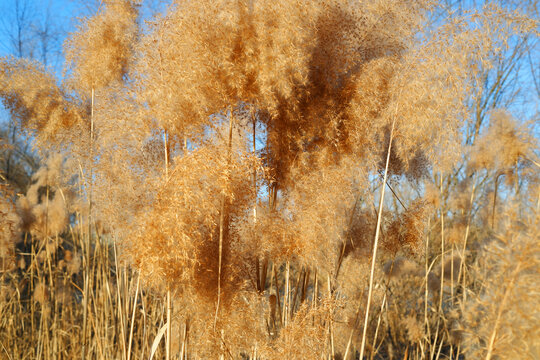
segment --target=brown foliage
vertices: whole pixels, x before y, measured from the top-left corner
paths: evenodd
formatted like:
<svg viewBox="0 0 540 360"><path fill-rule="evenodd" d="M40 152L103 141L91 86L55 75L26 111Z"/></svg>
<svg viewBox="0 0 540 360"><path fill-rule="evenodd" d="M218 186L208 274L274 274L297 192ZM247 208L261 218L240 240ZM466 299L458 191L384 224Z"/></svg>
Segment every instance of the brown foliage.
<svg viewBox="0 0 540 360"><path fill-rule="evenodd" d="M215 1L174 1L167 11L142 27L138 20L138 2L127 0L105 1L66 41L68 79L60 86L39 64L11 58L0 59L0 97L22 127L36 135L38 147L62 149L64 157L53 158L36 175L27 193L16 202L22 230L40 243L20 269L28 284L22 296L40 303L40 345L48 341L48 325L75 301L70 281L81 293L83 326L74 326L84 340L93 338L99 346L83 343L83 354L120 356L120 351L102 342L112 333L122 344L122 356L127 357L132 345L143 357L148 349L146 327L154 334L165 322L184 329L178 351L193 357L312 358L350 354L360 345L359 333L366 331L372 356L407 357L409 348L452 356L443 327L448 311L471 286L467 265L469 229L477 237L488 228L478 219L475 194L476 179L462 179L464 170L445 177L459 157L463 126L469 125L467 101L480 70L504 34L534 32L536 22L493 6L426 26L434 2L413 0L356 2L342 0L286 1L219 0ZM509 114L494 111L489 129L471 148L468 175L497 171L494 189L482 188L483 194L492 192L479 216L491 220L492 232L503 219L504 205L497 201L498 175L526 176L531 189L537 179L530 170L536 142ZM376 230L375 195L389 186L395 204L380 212L384 266L375 258L376 287L372 302L378 304L362 329L359 320L371 303L365 300L366 266L372 255ZM0 257L3 269L15 274L15 244L19 222L7 197L2 196L0 206ZM148 290L166 291L174 296L175 309L165 320L157 305L147 312ZM120 271L116 250L139 273L132 277ZM435 168L440 172L441 188L420 184ZM74 201L69 185L75 175L80 188L78 202ZM139 303L132 293L142 296L143 324L137 319ZM480 288L478 294L496 300L500 294ZM379 183L388 156L388 184ZM509 243L500 253L514 256ZM105 309L106 319L96 312L99 303ZM139 333L142 340L131 342L131 332ZM504 319L503 313L494 320L497 327ZM418 257L425 256L422 270ZM475 345L465 348L475 354Z"/></svg>

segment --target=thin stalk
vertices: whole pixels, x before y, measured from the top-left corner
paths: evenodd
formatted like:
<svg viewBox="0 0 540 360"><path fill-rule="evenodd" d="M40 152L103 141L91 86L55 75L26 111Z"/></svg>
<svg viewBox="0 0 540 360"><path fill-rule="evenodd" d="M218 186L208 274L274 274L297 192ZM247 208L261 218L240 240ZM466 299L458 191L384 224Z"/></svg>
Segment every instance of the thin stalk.
<svg viewBox="0 0 540 360"><path fill-rule="evenodd" d="M141 299L141 303L143 319L143 324L142 329L143 327L142 342L141 347L140 360L144 359L145 351L147 343L147 338L146 334L147 330L146 321L146 315L145 298L142 294Z"/></svg>
<svg viewBox="0 0 540 360"><path fill-rule="evenodd" d="M255 260L256 281L256 288L259 293L261 293L261 289L260 272L260 261L258 257Z"/></svg>
<svg viewBox="0 0 540 360"><path fill-rule="evenodd" d="M431 330L429 325L428 312L428 305L429 283L428 284L429 276L429 269L430 271L429 262L429 239L430 235L429 232L426 236L425 255L425 276L424 281L425 285L424 302L424 325L426 329L427 335L427 339L430 339L431 335ZM428 219L428 224L427 228L430 229L430 224L431 218ZM430 357L432 355L430 352ZM431 353L431 346L430 351Z"/></svg>
<svg viewBox="0 0 540 360"><path fill-rule="evenodd" d="M188 321L186 320L184 325L184 329L182 338L182 342L180 354L179 360L184 360L187 346L187 339L188 325Z"/></svg>
<svg viewBox="0 0 540 360"><path fill-rule="evenodd" d="M33 240L31 244L30 267L30 291L33 295L34 291L34 267L32 265L36 259L35 245ZM31 343L34 343L35 326L34 322L35 302L31 300L30 304L31 326L31 332L30 337ZM26 231L24 237L25 245L28 238L28 234ZM32 346L32 355L36 355L34 353L35 349Z"/></svg>
<svg viewBox="0 0 540 360"><path fill-rule="evenodd" d="M130 360L131 356L131 351L133 336L133 332L135 319L135 315L137 306L137 302L139 290L140 282L140 273L137 278L137 283L135 297L133 305L132 317L131 322L130 332L128 344L127 360Z"/></svg>
<svg viewBox="0 0 540 360"><path fill-rule="evenodd" d="M269 259L265 258L262 270L262 274L259 270L260 262L258 258L256 259L257 275L257 289L260 293L264 292L266 285L266 279L268 264L268 260ZM252 175L253 179L253 186L255 197L255 203L253 207L253 223L256 224L257 220L257 200L258 196L257 179L257 170L256 166L254 166ZM252 147L253 155L256 156L256 119L252 109L251 113L252 121Z"/></svg>
<svg viewBox="0 0 540 360"><path fill-rule="evenodd" d="M314 279L314 291L312 301L313 308L317 306L318 290L318 273L316 269Z"/></svg>
<svg viewBox="0 0 540 360"><path fill-rule="evenodd" d="M539 212L540 210L540 193L539 191L537 202L536 208L536 212Z"/></svg>
<svg viewBox="0 0 540 360"><path fill-rule="evenodd" d="M124 318L122 306L122 297L120 291L120 287L122 286L123 282L120 277L119 273L120 269L119 270L117 251L116 244L115 240L114 245L114 256L116 272L117 286L116 285L117 290L118 306L117 305L118 311L118 315L120 319L120 326L122 341L121 340L122 346L123 356L124 360L126 357L125 336Z"/></svg>
<svg viewBox="0 0 540 360"><path fill-rule="evenodd" d="M272 266L274 278L276 300L278 309L278 311L280 318L280 325L283 325L283 320L281 308L280 293L279 285L276 268L273 263Z"/></svg>
<svg viewBox="0 0 540 360"><path fill-rule="evenodd" d="M451 296L451 304L454 305L454 245L452 242L451 247L451 253L450 260L451 258L450 268L451 266L450 272L451 282L450 280Z"/></svg>
<svg viewBox="0 0 540 360"><path fill-rule="evenodd" d="M292 317L295 309L298 296L298 294L300 291L300 287L302 276L305 275L303 267L302 268L300 272L299 272L296 284L293 298L290 308L290 315L292 319Z"/></svg>
<svg viewBox="0 0 540 360"><path fill-rule="evenodd" d="M221 280L222 268L223 246L223 241L225 229L225 222L226 194L222 194L219 227L219 248L218 271L218 287L216 309L214 320L214 329L215 329L218 317L220 305L221 295ZM232 108L230 111L229 126L228 153L227 168L229 168L232 149L233 122L234 117Z"/></svg>
<svg viewBox="0 0 540 360"><path fill-rule="evenodd" d="M300 304L303 303L306 298L310 275L310 271L311 270L307 269L307 273L305 273L302 289L302 293L300 301Z"/></svg>
<svg viewBox="0 0 540 360"><path fill-rule="evenodd" d="M7 356L9 360L12 360L12 358L5 347L1 341L0 344L2 347L2 348Z"/></svg>
<svg viewBox="0 0 540 360"><path fill-rule="evenodd" d="M166 360L170 360L171 338L172 337L171 332L171 324L172 320L171 315L172 310L171 299L171 291L169 286L167 286L166 303L166 315L167 319L166 338ZM163 136L164 144L165 170L166 183L169 179L169 154L168 135L166 129ZM170 247L170 239L168 239L169 245Z"/></svg>
<svg viewBox="0 0 540 360"><path fill-rule="evenodd" d="M497 317L494 324L492 334L491 334L486 356L485 360L490 360L492 356L496 337L503 310L505 306L511 291L513 287L518 274L521 269L521 263L518 263L512 274L510 283L506 287L504 295L497 312Z"/></svg>
<svg viewBox="0 0 540 360"><path fill-rule="evenodd" d="M462 258L460 262L460 268L458 274L458 283L461 277L463 292L463 304L466 300L466 288L465 290L466 282L466 266L465 268L466 251L472 216L472 208L474 200L474 196L476 188L476 176L474 176L469 205L469 211L463 245L462 250Z"/></svg>
<svg viewBox="0 0 540 360"><path fill-rule="evenodd" d="M496 214L496 210L497 198L499 177L503 174L498 174L495 179L495 183L494 187L495 187L494 191L494 195L492 209L492 218L491 225L492 229L495 229L495 223L494 225Z"/></svg>
<svg viewBox="0 0 540 360"><path fill-rule="evenodd" d="M444 221L444 206L441 201L440 207L441 227L441 258L440 262L441 266L440 282L438 310L440 315L437 322L435 337L432 347L437 345L439 333L441 318L443 315L442 304L443 300L444 282L444 278L445 252ZM443 175L441 172L440 177L440 186L441 200L443 195ZM443 340L443 334L441 334L441 344ZM433 357L433 354L430 350L430 353ZM438 355L435 357L438 358Z"/></svg>
<svg viewBox="0 0 540 360"><path fill-rule="evenodd" d="M290 306L289 302L290 282L290 264L288 260L286 263L286 275L285 280L286 282L284 295L283 306L283 326L286 326L288 321L288 310Z"/></svg>
<svg viewBox="0 0 540 360"><path fill-rule="evenodd" d="M351 241L351 245L352 244L352 240L351 240L349 235L348 235L346 240L343 242L339 256L336 271L334 275L334 281L337 281L342 263L344 258L347 241ZM347 230L350 230L352 226L352 223L354 219L354 215L356 211L357 206L360 199L360 194L355 198L355 203L352 209L351 208L351 213L349 219Z"/></svg>
<svg viewBox="0 0 540 360"><path fill-rule="evenodd" d="M90 269L90 253L91 231L92 194L92 178L93 174L91 170L90 175L88 193L89 208L88 217L88 237L86 247L86 263L85 261L86 271L84 284L83 303L83 318L82 341L82 360L85 360L86 352L86 342L87 320L88 314L87 310L88 306L88 298L89 278L88 274ZM95 91L92 86L91 93L91 103L90 126L91 124L90 133L90 161L92 161L93 155L94 124L94 113Z"/></svg>
<svg viewBox="0 0 540 360"><path fill-rule="evenodd" d="M256 154L256 120L255 115L254 117L252 113L253 125L252 132L253 152L254 157ZM254 189L255 197L256 200L257 198L257 169L255 166L253 169L253 185ZM257 201L255 200L255 204L253 210L253 215L254 223L256 223L257 219Z"/></svg>
<svg viewBox="0 0 540 360"><path fill-rule="evenodd" d="M360 350L360 359L362 359L364 354L366 342L367 329L369 318L369 313L373 289L375 267L376 263L376 258L382 218L382 213L386 186L384 184L386 184L390 159L390 155L391 151L396 118L394 117L391 130L387 154L385 169L383 181L383 185L381 188L381 193L378 214L375 237L373 246L372 263L371 262L370 278L364 323L361 347Z"/></svg>
<svg viewBox="0 0 540 360"><path fill-rule="evenodd" d="M353 324L352 329L350 333L345 352L343 358L343 360L347 360L349 352L351 347L353 335L357 325L360 312L361 308L361 302L359 302L355 317L355 319Z"/></svg>
<svg viewBox="0 0 540 360"><path fill-rule="evenodd" d="M442 310L442 304L444 285L444 271L445 259L444 255L445 251L444 222L444 206L441 200L441 205L440 211L441 217L441 274L440 283L439 310L443 311ZM441 172L440 185L441 199L443 195L443 176Z"/></svg>
<svg viewBox="0 0 540 360"><path fill-rule="evenodd" d="M443 339L443 335L441 335L441 337L438 349L437 354L435 359L440 359L440 355L442 348L442 347L444 343Z"/></svg>
<svg viewBox="0 0 540 360"><path fill-rule="evenodd" d="M377 321L377 325L375 331L373 342L374 346L373 345L374 350L372 351L371 356L370 358L373 359L375 355L375 347L377 340L379 330L382 318L383 311L386 304L386 301L387 293L385 292L383 299L381 303L381 307L379 315Z"/></svg>
<svg viewBox="0 0 540 360"><path fill-rule="evenodd" d="M335 359L335 354L334 337L333 330L332 321L330 318L329 323L329 333L331 349L331 359ZM332 290L330 278L330 277L329 273L327 277L328 297L332 297Z"/></svg>
<svg viewBox="0 0 540 360"><path fill-rule="evenodd" d="M171 352L171 319L172 321L171 312L172 305L171 307L171 292L169 287L167 291L166 304L166 314L167 320L166 341L166 360L170 360Z"/></svg>
<svg viewBox="0 0 540 360"><path fill-rule="evenodd" d="M268 258L265 258L261 271L260 278L260 285L261 293L265 291L266 286L266 282L268 267Z"/></svg>

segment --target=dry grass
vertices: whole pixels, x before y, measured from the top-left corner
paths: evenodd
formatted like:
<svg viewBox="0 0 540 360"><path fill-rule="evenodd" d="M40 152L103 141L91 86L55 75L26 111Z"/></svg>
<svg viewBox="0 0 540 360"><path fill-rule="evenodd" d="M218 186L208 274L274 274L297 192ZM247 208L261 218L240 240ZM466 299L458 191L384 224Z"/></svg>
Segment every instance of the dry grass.
<svg viewBox="0 0 540 360"><path fill-rule="evenodd" d="M0 359L98 358L103 359L447 359L533 359L538 357L539 207L538 142L526 123L501 110L488 113L483 127L473 108L480 80L506 50L500 46L513 36L537 35L537 20L493 5L430 23L432 14L443 10L433 1L374 1L354 3L338 0L298 1L179 1L143 28L137 18L137 0L106 1L66 42L68 78L60 84L39 65L23 59L0 58L0 96L17 123L35 137L37 147L47 159L23 194L14 194L6 182L0 189Z"/></svg>

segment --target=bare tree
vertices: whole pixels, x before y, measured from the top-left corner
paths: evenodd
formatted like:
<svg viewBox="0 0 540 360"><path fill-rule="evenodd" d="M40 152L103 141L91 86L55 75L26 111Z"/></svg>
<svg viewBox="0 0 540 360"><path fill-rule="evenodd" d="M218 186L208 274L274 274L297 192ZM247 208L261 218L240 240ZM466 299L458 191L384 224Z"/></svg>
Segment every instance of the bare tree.
<svg viewBox="0 0 540 360"><path fill-rule="evenodd" d="M61 48L62 36L65 32L62 28L62 21L53 20L52 14L54 10L53 0L37 3L30 0L11 0L3 5L0 21L0 47L2 52L20 58L34 59L58 72L62 57ZM31 149L31 143L26 135L21 132L19 127L9 114L2 112L0 123L0 171L3 181L10 183L17 191L23 191L29 182L32 173L36 171L39 166L39 159L36 153Z"/></svg>

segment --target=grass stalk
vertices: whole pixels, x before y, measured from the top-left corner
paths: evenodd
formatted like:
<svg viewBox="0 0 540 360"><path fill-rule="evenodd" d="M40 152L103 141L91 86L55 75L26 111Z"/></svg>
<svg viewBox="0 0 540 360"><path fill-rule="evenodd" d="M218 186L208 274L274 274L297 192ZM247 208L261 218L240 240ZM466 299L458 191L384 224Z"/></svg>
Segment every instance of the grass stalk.
<svg viewBox="0 0 540 360"><path fill-rule="evenodd" d="M83 301L83 320L82 343L82 352L81 356L82 360L85 360L86 352L86 335L88 311L88 299L90 263L90 254L91 232L91 223L92 201L92 171L90 175L88 187L88 235L85 252L85 262L86 270L84 286ZM91 103L90 126L90 162L93 158L94 124L95 91L95 90L92 86L91 93Z"/></svg>
<svg viewBox="0 0 540 360"><path fill-rule="evenodd" d="M170 352L171 346L171 340L172 336L171 331L171 324L172 320L171 315L171 292L170 287L167 287L166 300L166 346L166 360L170 360L171 356ZM168 132L164 129L163 138L164 145L165 169L165 173L166 183L169 179L169 161L170 163L169 154ZM171 246L170 239L169 240L169 246Z"/></svg>
<svg viewBox="0 0 540 360"><path fill-rule="evenodd" d="M444 229L445 231L444 222L444 206L442 202L443 194L443 175L441 172L440 179L440 186L441 198L440 213L441 235L441 258L440 262L441 266L440 285L439 302L439 309L442 313L443 294L444 288L444 283L445 251L445 242Z"/></svg>
<svg viewBox="0 0 540 360"><path fill-rule="evenodd" d="M374 345L371 354L370 359L373 359L375 355L377 339L379 331L382 318L383 311L386 304L387 293L385 291L381 305L380 311L377 320L377 325L375 329L375 332L372 344Z"/></svg>
<svg viewBox="0 0 540 360"><path fill-rule="evenodd" d="M137 307L137 303L139 291L140 281L140 275L138 275L137 278L136 292L133 304L133 308L131 320L130 332L128 344L127 359L128 360L130 360L131 356L131 352L133 336L133 332L135 321L135 316Z"/></svg>
<svg viewBox="0 0 540 360"><path fill-rule="evenodd" d="M493 326L493 330L490 337L486 355L485 360L489 360L492 359L495 342L503 312L505 308L509 296L514 286L518 274L521 269L521 263L518 263L515 268L511 275L510 282L507 284L503 298L498 308L495 323Z"/></svg>
<svg viewBox="0 0 540 360"><path fill-rule="evenodd" d="M282 315L283 322L283 326L287 326L289 316L288 316L290 304L289 302L290 284L290 265L289 261L286 262L285 277L285 287L283 299L283 317Z"/></svg>
<svg viewBox="0 0 540 360"><path fill-rule="evenodd" d="M219 313L221 297L221 285L222 269L223 247L223 243L225 230L226 202L226 194L222 194L221 203L220 217L219 222L219 255L218 261L217 298L216 309L214 319L214 328L215 330ZM232 145L233 125L234 117L233 110L230 108L229 121L228 144L228 149L227 160L228 163L227 170L230 166L230 161L232 150Z"/></svg>
<svg viewBox="0 0 540 360"><path fill-rule="evenodd" d="M366 342L367 329L369 318L369 313L373 289L374 277L378 244L382 219L382 212L384 204L384 198L386 186L385 186L387 179L393 138L396 119L395 115L390 133L389 142L387 153L385 169L383 181L383 185L381 188L381 193L377 220L376 231L374 241L369 284L364 323L360 353L360 359L363 359Z"/></svg>

